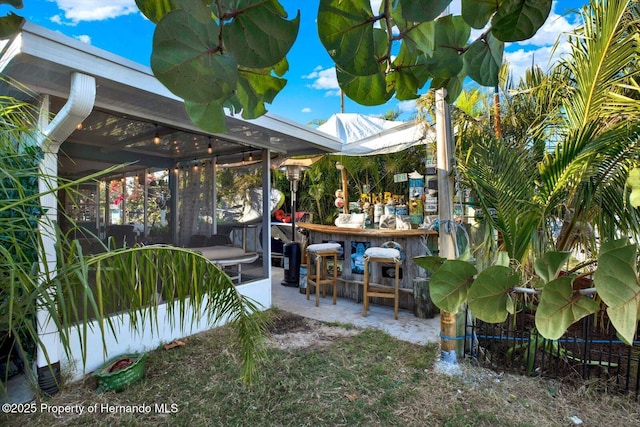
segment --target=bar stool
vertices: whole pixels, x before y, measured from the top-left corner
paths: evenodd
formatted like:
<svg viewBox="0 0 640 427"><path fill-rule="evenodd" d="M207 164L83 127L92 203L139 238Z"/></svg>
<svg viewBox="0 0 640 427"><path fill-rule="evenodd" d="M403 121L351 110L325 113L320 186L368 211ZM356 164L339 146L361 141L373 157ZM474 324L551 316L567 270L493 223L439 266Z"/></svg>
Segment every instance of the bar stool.
<svg viewBox="0 0 640 427"><path fill-rule="evenodd" d="M322 243L320 244L314 244L307 246L306 250L307 266L307 276L306 297L309 301L310 289L310 285L315 286L316 298L316 306L319 306L320 287L324 298L326 294L325 285L333 285L333 303L335 306L337 299L337 264L338 250L342 247L337 243ZM326 263L329 257L333 257L333 277L327 277L326 272ZM311 266L311 262L312 255L315 259L315 274L312 274Z"/></svg>
<svg viewBox="0 0 640 427"><path fill-rule="evenodd" d="M387 242L381 247L370 247L365 252L364 277L363 294L364 292L363 316L366 317L369 306L369 297L390 298L394 299L394 319L398 320L399 298L399 268L402 261L401 256L401 251L394 247L383 247L386 245L393 242ZM395 282L395 286L391 286L373 283L369 282L371 277L369 265L372 261L383 264L394 264L395 268L395 273L394 278Z"/></svg>

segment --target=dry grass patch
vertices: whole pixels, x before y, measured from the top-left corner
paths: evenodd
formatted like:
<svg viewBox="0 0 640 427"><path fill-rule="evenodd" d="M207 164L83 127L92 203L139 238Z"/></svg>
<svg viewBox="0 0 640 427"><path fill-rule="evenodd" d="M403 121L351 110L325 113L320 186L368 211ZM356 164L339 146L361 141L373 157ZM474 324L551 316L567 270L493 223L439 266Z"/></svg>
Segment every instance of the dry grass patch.
<svg viewBox="0 0 640 427"><path fill-rule="evenodd" d="M93 379L67 385L57 396L41 402L52 405L88 407L93 405L124 408L151 407L150 413L134 414L105 412L61 415L45 414L0 416L0 424L11 426L38 425L95 425L162 426L166 425L215 426L395 426L567 426L579 419L587 426L616 425L632 425L640 419L640 404L629 397L603 395L586 386L577 388L559 382L501 374L462 363L452 372L443 372L436 361L440 351L435 345L421 346L397 340L378 330L362 330L343 325L329 325L280 311L273 311L273 322L267 348L267 359L261 362L259 375L251 385L242 384L236 348L229 348L230 330L226 327L189 337L188 345L167 351L159 349L150 353L145 378L121 393L96 393ZM162 414L155 405L162 405L171 411Z"/></svg>

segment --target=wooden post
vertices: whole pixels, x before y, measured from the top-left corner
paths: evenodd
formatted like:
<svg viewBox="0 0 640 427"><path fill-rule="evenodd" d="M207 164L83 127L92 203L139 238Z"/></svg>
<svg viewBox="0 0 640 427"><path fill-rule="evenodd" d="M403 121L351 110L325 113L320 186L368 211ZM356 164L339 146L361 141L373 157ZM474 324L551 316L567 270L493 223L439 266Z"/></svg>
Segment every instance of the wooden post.
<svg viewBox="0 0 640 427"><path fill-rule="evenodd" d="M343 211L344 215L349 213L348 204L349 203L348 196L348 188L347 171L345 167L343 166L341 173L343 192L343 196L344 202Z"/></svg>
<svg viewBox="0 0 640 427"><path fill-rule="evenodd" d="M440 256L449 259L455 259L455 225L453 221L453 176L451 172L452 155L454 146L451 128L451 120L449 106L445 99L446 89L438 89L435 95L438 184L439 239L438 240ZM456 314L442 311L441 316L441 361L456 364Z"/></svg>
<svg viewBox="0 0 640 427"><path fill-rule="evenodd" d="M495 130L495 134L496 138L501 139L502 137L501 117L500 110L499 88L496 84L494 91L494 108Z"/></svg>

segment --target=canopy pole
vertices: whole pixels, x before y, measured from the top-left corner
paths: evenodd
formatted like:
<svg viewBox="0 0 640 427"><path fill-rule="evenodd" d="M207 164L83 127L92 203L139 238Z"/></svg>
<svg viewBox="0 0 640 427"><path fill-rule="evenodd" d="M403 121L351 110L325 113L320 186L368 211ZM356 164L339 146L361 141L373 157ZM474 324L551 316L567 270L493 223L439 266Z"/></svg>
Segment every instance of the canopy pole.
<svg viewBox="0 0 640 427"><path fill-rule="evenodd" d="M439 231L438 243L440 256L447 259L455 259L455 225L453 221L453 191L452 156L454 144L451 129L451 121L449 105L446 101L446 89L438 89L435 93L436 127L437 157ZM442 311L441 316L441 361L456 364L456 314Z"/></svg>

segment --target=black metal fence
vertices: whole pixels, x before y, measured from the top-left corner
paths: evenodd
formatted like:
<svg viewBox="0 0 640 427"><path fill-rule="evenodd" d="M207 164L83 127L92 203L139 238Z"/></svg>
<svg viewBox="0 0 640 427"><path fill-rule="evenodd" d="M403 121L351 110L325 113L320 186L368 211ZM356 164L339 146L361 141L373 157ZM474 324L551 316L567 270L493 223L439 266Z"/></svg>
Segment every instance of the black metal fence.
<svg viewBox="0 0 640 427"><path fill-rule="evenodd" d="M464 345L464 356L475 358L481 366L525 375L558 378L569 381L580 381L603 392L616 393L634 393L636 400L640 400L640 333L637 333L633 346L627 345L617 338L615 330L603 312L585 318L573 325L561 339L555 341L544 339L535 330L534 312L521 311L500 324L489 324L473 319L467 312Z"/></svg>

